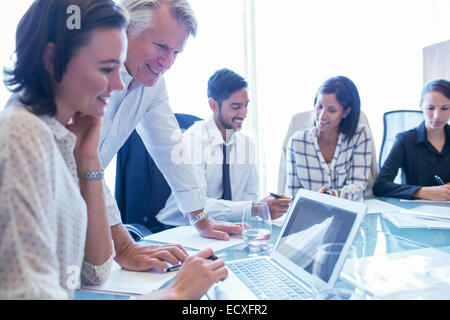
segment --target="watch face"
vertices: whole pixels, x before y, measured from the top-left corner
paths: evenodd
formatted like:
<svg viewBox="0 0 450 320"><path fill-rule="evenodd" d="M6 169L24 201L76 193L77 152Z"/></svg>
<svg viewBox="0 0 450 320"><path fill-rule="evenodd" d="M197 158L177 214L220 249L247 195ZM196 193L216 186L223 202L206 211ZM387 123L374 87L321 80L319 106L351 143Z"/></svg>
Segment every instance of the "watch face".
<svg viewBox="0 0 450 320"><path fill-rule="evenodd" d="M205 211L201 212L203 213L198 214L192 218L190 220L191 225L194 225L195 224L199 221L207 217L207 215Z"/></svg>

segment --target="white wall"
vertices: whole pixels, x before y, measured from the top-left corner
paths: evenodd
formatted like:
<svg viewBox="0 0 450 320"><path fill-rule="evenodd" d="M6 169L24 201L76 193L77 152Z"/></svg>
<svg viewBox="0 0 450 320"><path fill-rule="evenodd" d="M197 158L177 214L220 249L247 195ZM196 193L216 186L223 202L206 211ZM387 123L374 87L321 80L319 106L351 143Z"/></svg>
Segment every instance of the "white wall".
<svg viewBox="0 0 450 320"><path fill-rule="evenodd" d="M449 1L405 0L385 0L371 1L351 0L329 1L323 0L311 1L286 0L277 2L266 0L256 0L255 5L256 27L256 61L258 104L260 129L265 131L265 168L268 191L275 190L281 147L290 118L294 113L312 109L315 92L324 80L335 75L346 75L355 82L361 95L362 109L369 119L378 153L381 144L383 127L382 116L384 112L395 109L418 109L420 91L422 87L422 48L432 43L450 38L449 12ZM444 18L442 11L447 13Z"/></svg>
<svg viewBox="0 0 450 320"><path fill-rule="evenodd" d="M206 81L215 70L225 65L247 77L252 93L248 116L243 130L258 142L261 178L261 190L263 194L276 189L279 160L282 142L291 116L298 112L312 109L315 92L323 81L334 75L346 75L355 82L361 95L362 110L368 115L378 153L382 137L382 116L384 112L395 109L417 109L422 84L422 47L450 38L450 23L448 17L450 1L446 0L318 0L312 1L284 0L280 1L262 0L212 1L190 0L199 20L199 36L190 40L186 49L167 76L171 103L174 111L192 113L205 117L211 115L206 102ZM254 29L254 34L248 31L249 27ZM257 113L257 119L252 118Z"/></svg>
<svg viewBox="0 0 450 320"><path fill-rule="evenodd" d="M2 83L0 85L0 110L2 110L10 95L3 83L3 68L12 66L11 58L15 47L15 34L18 22L33 1L31 0L17 0L13 1L0 1L0 37L2 44L0 52L0 65L1 69L0 74L1 74L0 78Z"/></svg>
<svg viewBox="0 0 450 320"><path fill-rule="evenodd" d="M212 114L207 102L207 82L209 78L217 69L227 67L245 76L245 68L244 49L245 45L244 28L244 0L189 0L198 20L198 33L196 37L188 40L185 50L178 57L172 68L166 72L166 78L171 106L174 112L194 114L202 118L207 118Z"/></svg>

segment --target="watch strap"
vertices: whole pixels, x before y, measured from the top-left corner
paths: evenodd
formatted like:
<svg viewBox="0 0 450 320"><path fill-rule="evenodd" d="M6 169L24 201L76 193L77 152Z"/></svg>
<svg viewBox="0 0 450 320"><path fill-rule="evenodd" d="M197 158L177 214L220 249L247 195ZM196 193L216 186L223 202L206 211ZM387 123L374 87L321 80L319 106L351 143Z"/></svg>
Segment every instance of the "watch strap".
<svg viewBox="0 0 450 320"><path fill-rule="evenodd" d="M196 215L190 219L190 224L193 226L200 221L208 217L207 213L204 211L202 211L202 212Z"/></svg>

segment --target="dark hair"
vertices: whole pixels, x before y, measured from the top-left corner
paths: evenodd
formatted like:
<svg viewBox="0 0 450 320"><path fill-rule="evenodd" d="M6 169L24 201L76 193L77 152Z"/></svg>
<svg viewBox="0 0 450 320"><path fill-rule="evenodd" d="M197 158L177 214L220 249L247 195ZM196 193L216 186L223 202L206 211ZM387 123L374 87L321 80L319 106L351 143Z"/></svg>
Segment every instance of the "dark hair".
<svg viewBox="0 0 450 320"><path fill-rule="evenodd" d="M35 0L18 24L16 35L16 59L14 67L10 70L4 70L7 77L5 83L9 90L16 93L20 93L20 101L28 107L36 114L54 115L56 111L52 81L60 82L67 68L68 63L76 53L78 49L88 44L93 30L99 28L118 28L125 29L129 23L124 11L111 0ZM43 57L48 43L53 43L55 47L53 62L54 73L53 79L44 66ZM69 19L71 15L69 8L72 4L79 8L80 22L79 26L69 28Z"/></svg>
<svg viewBox="0 0 450 320"><path fill-rule="evenodd" d="M426 83L422 90L420 102L421 105L425 94L431 91L436 91L442 93L446 98L450 99L450 81L443 79L435 79Z"/></svg>
<svg viewBox="0 0 450 320"><path fill-rule="evenodd" d="M219 108L222 102L230 97L231 94L237 91L248 87L248 85L244 78L233 71L225 68L218 70L209 78L208 83L208 88L207 92L208 98L212 98L219 103Z"/></svg>
<svg viewBox="0 0 450 320"><path fill-rule="evenodd" d="M344 133L345 137L350 140L355 132L359 122L360 114L360 105L361 105L359 93L355 84L348 78L344 76L337 76L326 80L320 87L317 92L314 101L315 106L319 94L334 94L339 102L342 106L345 112L350 106L351 110L347 117L342 119L339 125L340 132Z"/></svg>

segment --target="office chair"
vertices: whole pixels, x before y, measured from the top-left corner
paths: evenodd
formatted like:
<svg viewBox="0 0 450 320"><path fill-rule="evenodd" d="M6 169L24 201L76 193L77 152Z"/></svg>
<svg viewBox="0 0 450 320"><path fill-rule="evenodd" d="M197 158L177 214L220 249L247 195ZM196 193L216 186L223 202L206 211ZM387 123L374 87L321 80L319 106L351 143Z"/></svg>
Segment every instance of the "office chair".
<svg viewBox="0 0 450 320"><path fill-rule="evenodd" d="M117 156L115 191L115 196L121 215L123 223L130 234L135 240L139 240L147 235L161 231L171 227L160 223L155 216L165 205L167 198L170 196L171 190L165 178L146 149L144 144L136 130L134 130L123 146L119 150ZM194 122L203 119L188 114L174 113L182 132L190 127Z"/></svg>
<svg viewBox="0 0 450 320"><path fill-rule="evenodd" d="M379 156L379 170L381 170L383 164L385 160L386 160L395 141L396 136L398 133L406 131L413 128L417 126L424 120L422 112L418 110L395 110L384 113L383 118L383 136L382 143ZM400 168L394 182L400 184L402 183L402 174Z"/></svg>
<svg viewBox="0 0 450 320"><path fill-rule="evenodd" d="M383 136L382 143L379 156L379 170L388 156L391 149L395 141L395 138L398 133L411 129L417 126L424 120L422 112L418 110L395 110L384 113L383 118Z"/></svg>
<svg viewBox="0 0 450 320"><path fill-rule="evenodd" d="M295 114L291 119L291 121L283 143L279 167L278 182L278 192L282 194L284 193L285 186L286 182L286 168L285 164L286 158L286 152L287 144L291 136L297 131L306 129L314 126L314 111L307 111ZM365 194L367 195L371 195L373 185L378 175L378 170L376 152L376 147L372 138L372 150L371 167L368 181ZM366 116L361 110L359 123L365 124L369 128L370 134L372 134L370 128L368 120Z"/></svg>

